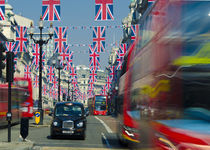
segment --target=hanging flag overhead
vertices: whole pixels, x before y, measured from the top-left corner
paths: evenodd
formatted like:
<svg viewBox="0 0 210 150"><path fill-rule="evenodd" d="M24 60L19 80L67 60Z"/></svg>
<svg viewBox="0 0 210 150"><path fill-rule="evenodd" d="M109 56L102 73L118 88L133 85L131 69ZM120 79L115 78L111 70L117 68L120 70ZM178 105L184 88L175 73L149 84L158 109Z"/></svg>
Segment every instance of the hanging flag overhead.
<svg viewBox="0 0 210 150"><path fill-rule="evenodd" d="M60 53L61 61L62 62L60 62L63 67L65 62L68 62L69 57L70 53L70 50L68 45L66 44L65 43L62 47L62 53Z"/></svg>
<svg viewBox="0 0 210 150"><path fill-rule="evenodd" d="M127 44L125 43L123 43L119 45L119 49L118 53L119 51L119 56L123 58L124 58L125 55L127 50Z"/></svg>
<svg viewBox="0 0 210 150"><path fill-rule="evenodd" d="M77 76L74 76L76 77L72 80L71 84L72 83L74 91L74 93L78 85L76 84L78 84L77 81Z"/></svg>
<svg viewBox="0 0 210 150"><path fill-rule="evenodd" d="M54 74L55 76L54 69L52 66L49 66L47 70L47 78L48 82L53 82Z"/></svg>
<svg viewBox="0 0 210 150"><path fill-rule="evenodd" d="M67 60L67 64L65 66L64 70L66 71L69 70L67 71L72 70L70 69L74 66L72 66L73 58L73 52L71 50Z"/></svg>
<svg viewBox="0 0 210 150"><path fill-rule="evenodd" d="M70 72L70 76L72 80L76 78L77 74L76 71L76 67L71 67Z"/></svg>
<svg viewBox="0 0 210 150"><path fill-rule="evenodd" d="M48 90L46 85L45 84L42 88L42 95L44 96L48 95L48 92L47 94Z"/></svg>
<svg viewBox="0 0 210 150"><path fill-rule="evenodd" d="M68 27L55 27L54 30L54 36L55 50L56 53L62 53L62 47L65 46L63 45L67 43L67 31Z"/></svg>
<svg viewBox="0 0 210 150"><path fill-rule="evenodd" d="M109 90L111 86L111 82L112 84L110 77L108 76L106 80L106 89Z"/></svg>
<svg viewBox="0 0 210 150"><path fill-rule="evenodd" d="M117 61L116 70L121 70L122 68L122 57L119 56L119 51L117 54L116 63Z"/></svg>
<svg viewBox="0 0 210 150"><path fill-rule="evenodd" d="M54 90L53 86L52 86L49 91L49 96L52 97L53 97L53 90Z"/></svg>
<svg viewBox="0 0 210 150"><path fill-rule="evenodd" d="M114 66L109 66L109 75L111 80L113 80L115 75L115 66L113 65Z"/></svg>
<svg viewBox="0 0 210 150"><path fill-rule="evenodd" d="M97 82L97 77L96 70L90 70L90 78L93 82Z"/></svg>
<svg viewBox="0 0 210 150"><path fill-rule="evenodd" d="M15 53L13 54L17 54L17 53L15 49L16 43L14 42L5 42L6 50L6 52L10 52L8 51L13 52Z"/></svg>
<svg viewBox="0 0 210 150"><path fill-rule="evenodd" d="M113 0L95 0L95 21L101 21L114 20L113 11Z"/></svg>
<svg viewBox="0 0 210 150"><path fill-rule="evenodd" d="M39 44L32 44L32 53L33 57L32 55L33 62L32 60L33 64L34 65L36 66L36 69L39 65L39 53L40 51Z"/></svg>
<svg viewBox="0 0 210 150"><path fill-rule="evenodd" d="M27 52L27 41L28 43L27 36L27 29L26 27L18 26L16 28L16 51L19 52Z"/></svg>
<svg viewBox="0 0 210 150"><path fill-rule="evenodd" d="M5 0L0 0L0 21L3 20L1 21L5 20Z"/></svg>
<svg viewBox="0 0 210 150"><path fill-rule="evenodd" d="M27 65L25 66L24 67L24 76L27 80L27 78L31 78L31 66Z"/></svg>
<svg viewBox="0 0 210 150"><path fill-rule="evenodd" d="M88 87L90 90L94 90L94 83L92 79L89 79L88 83Z"/></svg>
<svg viewBox="0 0 210 150"><path fill-rule="evenodd" d="M35 74L33 81L33 87L36 88L39 86L39 77L36 75Z"/></svg>
<svg viewBox="0 0 210 150"><path fill-rule="evenodd" d="M139 29L139 24L135 24L137 25L131 25L131 42L134 42L136 39L138 35Z"/></svg>
<svg viewBox="0 0 210 150"><path fill-rule="evenodd" d="M57 86L58 82L57 79L54 75L53 84L53 88L57 88Z"/></svg>
<svg viewBox="0 0 210 150"><path fill-rule="evenodd" d="M42 0L42 20L53 21L57 20L60 21L60 0Z"/></svg>
<svg viewBox="0 0 210 150"><path fill-rule="evenodd" d="M103 85L101 91L101 95L107 95L106 85Z"/></svg>
<svg viewBox="0 0 210 150"><path fill-rule="evenodd" d="M96 45L97 47L97 52L105 52L105 26L101 27L103 26L96 26L98 27L93 27L93 45L97 44Z"/></svg>
<svg viewBox="0 0 210 150"><path fill-rule="evenodd" d="M40 57L39 59L40 55L39 51L40 52L39 44L32 44L32 51L33 57L32 55L33 60L32 61L32 65L34 65L36 70L39 68L39 61ZM46 55L45 57L45 52L42 52L42 67L44 67L45 63L45 59Z"/></svg>
<svg viewBox="0 0 210 150"><path fill-rule="evenodd" d="M93 70L98 70L100 65L100 59L99 54L96 50L96 44L92 45L94 46L90 45L89 46L89 55L90 69Z"/></svg>

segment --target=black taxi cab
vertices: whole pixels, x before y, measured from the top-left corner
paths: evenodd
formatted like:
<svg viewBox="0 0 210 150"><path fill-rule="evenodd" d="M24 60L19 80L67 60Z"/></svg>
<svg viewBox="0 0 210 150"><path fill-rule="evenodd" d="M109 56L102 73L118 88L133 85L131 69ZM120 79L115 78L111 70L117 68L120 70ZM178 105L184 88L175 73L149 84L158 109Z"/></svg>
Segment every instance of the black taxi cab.
<svg viewBox="0 0 210 150"><path fill-rule="evenodd" d="M60 103L56 103L53 114L53 117L50 130L51 138L55 138L57 136L62 135L66 135L73 136L75 135L80 136L80 137L83 141L85 138L86 122L86 116L89 115L85 113L84 107L82 103L76 102L58 102Z"/></svg>

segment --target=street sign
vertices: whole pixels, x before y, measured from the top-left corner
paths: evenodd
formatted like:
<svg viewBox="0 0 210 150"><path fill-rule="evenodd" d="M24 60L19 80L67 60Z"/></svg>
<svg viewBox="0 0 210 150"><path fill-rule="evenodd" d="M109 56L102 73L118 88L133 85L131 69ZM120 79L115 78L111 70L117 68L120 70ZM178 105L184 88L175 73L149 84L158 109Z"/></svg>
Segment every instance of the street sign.
<svg viewBox="0 0 210 150"><path fill-rule="evenodd" d="M40 121L40 112L35 112L35 123L38 125Z"/></svg>

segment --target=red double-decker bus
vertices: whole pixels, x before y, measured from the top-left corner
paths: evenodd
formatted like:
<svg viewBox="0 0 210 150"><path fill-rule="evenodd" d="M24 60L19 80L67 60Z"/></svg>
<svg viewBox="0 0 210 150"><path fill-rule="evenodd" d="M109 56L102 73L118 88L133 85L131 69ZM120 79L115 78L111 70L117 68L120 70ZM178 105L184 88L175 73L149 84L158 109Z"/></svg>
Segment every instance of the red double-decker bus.
<svg viewBox="0 0 210 150"><path fill-rule="evenodd" d="M108 111L107 100L107 96L105 95L96 95L94 96L93 105L93 115L107 115Z"/></svg>
<svg viewBox="0 0 210 150"><path fill-rule="evenodd" d="M21 117L25 117L32 118L33 116L33 98L32 93L33 95L32 88L32 82L30 78L22 78L18 77L20 78L15 78L13 84L14 85L23 89L25 89L22 91L25 91L24 95L21 96L23 96L21 100L20 99L21 111Z"/></svg>
<svg viewBox="0 0 210 150"><path fill-rule="evenodd" d="M15 78L13 83L12 86L11 105L12 119L12 123L17 123L19 122L21 117L24 117L29 118L33 117L33 107L32 90L32 86L31 79L19 78ZM8 113L8 84L0 84L0 126L4 126L7 125L6 116L7 111Z"/></svg>
<svg viewBox="0 0 210 150"><path fill-rule="evenodd" d="M210 5L210 1L198 0L157 0L151 7L147 9L141 17L139 27L139 39L130 47L129 52L126 56L120 79L118 101L117 107L119 123L118 132L118 137L122 143L143 148L148 148L162 150L184 150L188 149L197 150L206 150L210 149L210 96L210 32L209 28L210 22L210 15L209 11Z"/></svg>

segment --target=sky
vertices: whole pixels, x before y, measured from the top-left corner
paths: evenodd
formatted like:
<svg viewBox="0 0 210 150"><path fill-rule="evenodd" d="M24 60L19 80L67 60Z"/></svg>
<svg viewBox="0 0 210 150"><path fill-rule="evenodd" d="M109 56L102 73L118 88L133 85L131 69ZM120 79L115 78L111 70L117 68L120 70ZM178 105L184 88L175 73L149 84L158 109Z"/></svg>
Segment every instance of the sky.
<svg viewBox="0 0 210 150"><path fill-rule="evenodd" d="M130 11L129 8L130 0L114 0L113 6L114 14L114 21L94 21L95 9L95 0L61 0L61 21L53 21L53 27L60 26L67 26L71 28L73 26L109 26L122 25L122 19L126 17ZM38 27L38 22L42 12L42 0L7 0L8 2L13 8L14 13L34 20L34 25ZM93 31L89 29L90 30L83 30L79 29L75 30L68 29L68 44L92 44ZM89 66L89 56L88 52L89 48L87 47L70 47L71 50L74 51L73 61L74 65L84 65ZM106 29L106 44L111 44L117 42L118 44L121 39L123 35L122 27L117 29ZM106 51L100 54L100 60L101 66L100 68L104 70L106 65L108 67L108 57L110 54L112 47L106 47ZM49 27L49 22L45 21L43 25Z"/></svg>

